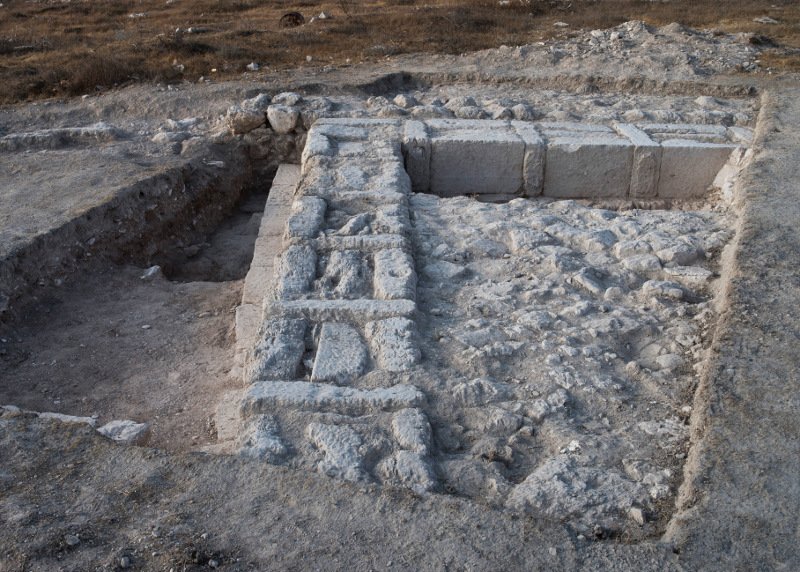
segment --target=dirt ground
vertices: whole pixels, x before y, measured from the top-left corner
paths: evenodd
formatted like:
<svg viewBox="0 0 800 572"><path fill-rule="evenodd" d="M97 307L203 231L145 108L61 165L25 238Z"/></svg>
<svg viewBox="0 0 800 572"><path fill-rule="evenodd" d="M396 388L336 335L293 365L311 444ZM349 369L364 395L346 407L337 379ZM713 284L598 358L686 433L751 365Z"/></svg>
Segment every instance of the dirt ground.
<svg viewBox="0 0 800 572"><path fill-rule="evenodd" d="M108 3L91 0L4 0L0 12L0 104L55 96L93 94L118 86L145 81L172 82L264 77L280 70L347 68L363 62L380 63L388 56L411 53L459 53L507 45L527 44L550 39L571 37L579 31L611 27L629 20L642 20L656 27L672 23L727 32L751 32L754 43L765 47L764 68L798 70L798 53L786 56L785 48L800 48L800 6L792 0L751 0L642 2L638 0L513 0L504 3L493 0L373 0L368 2L311 0L267 2L260 0L226 2L219 0L140 0ZM281 27L281 15L295 11L302 14L306 23L298 27Z"/></svg>
<svg viewBox="0 0 800 572"><path fill-rule="evenodd" d="M35 411L50 411L79 416L96 416L98 426L117 418L151 423L149 446L182 452L215 441L212 414L222 392L241 382L228 375L232 366L234 338L232 316L241 299L242 280L248 268L266 194L252 195L189 257L184 252L161 255L164 270L144 279L146 269L130 266L109 266L83 275L63 287L50 289L29 306L16 324L0 332L0 401Z"/></svg>
<svg viewBox="0 0 800 572"><path fill-rule="evenodd" d="M201 24L191 3L122 3L104 17L98 3L8 2L0 6L0 78L13 104L0 107L0 135L108 120L124 126L130 136L100 161L90 161L91 146L0 154L4 256L48 230L47 217L63 225L80 210L115 199L106 174L122 163L143 180L161 163L189 160L151 142L157 127L167 120L199 115L210 123L233 101L302 84L316 93L393 94L435 80L441 97L473 93L529 97L550 114L607 109L606 97L623 101L630 112L672 93L684 99L661 110L684 118L697 111L696 99L720 93L752 97L760 111L753 164L736 192L743 215L723 275L721 317L693 405L690 448L674 513L663 536L640 542L579 537L563 523L524 516L452 495L417 496L405 490L350 483L233 456L205 454L197 450L216 436L209 420L221 394L241 382L233 378L233 309L239 304L263 196L241 203L217 230L186 244L141 256L148 265L82 260L73 273L48 275L29 295L18 317L0 328L0 405L97 417L98 424L121 418L152 423L149 447L118 446L86 425L62 423L11 411L0 414L0 571L173 570L793 570L799 567L797 514L800 509L797 359L800 246L796 232L800 107L796 100L797 4L724 2L690 13L687 2L635 3L636 10L682 20L748 34L708 58L685 55L680 44L646 44L635 55L588 50L568 32L553 32L553 21L589 28L626 19L629 9L597 15L597 3L545 3L542 37L523 27L506 37L494 33L507 19L487 25L471 44L440 48L447 38L422 31L415 40L448 52L488 46L556 35L553 45L495 50L465 56L407 55L387 59L364 50L377 42L370 34L334 32L352 21L336 11L352 3L302 3L303 13L331 9L330 33L352 39L353 63L317 68L323 51L305 63L304 28L280 31L274 49L292 56L281 65L298 68L272 77L272 69L241 77L241 67L263 52L240 52L229 75L241 82L185 83L155 88L140 81L159 77L151 68L124 72L105 85L138 83L120 90L95 90L96 97L20 103L23 99L82 92L88 84L70 85L65 77L43 75L51 65L68 70L85 55L80 38L102 59L115 52L124 59L142 46L139 59L172 69L177 54L130 41ZM249 37L270 37L276 14L297 6L240 2L209 5L203 18L217 18L221 30L207 31L209 46L243 44ZM726 59L727 48L738 55L754 34L768 35L783 45L743 56L761 59L760 68L744 73ZM209 74L221 46L187 59L185 75ZM61 43L37 42L35 23L72 36ZM171 14L150 29L148 16L128 18L129 13ZM363 4L356 16L369 23L379 5ZM160 264L164 274L142 279L149 264ZM392 10L424 9L414 3L394 2ZM713 33L695 45L713 52ZM768 14L779 24L755 24L752 19ZM288 52L283 38L294 34L298 43ZM499 12L494 2L481 4L484 14ZM70 33L68 19L86 20ZM769 57L780 62L769 76ZM262 10L265 27L252 20ZM81 35L89 25L99 36ZM560 97L574 99L561 110Z"/></svg>

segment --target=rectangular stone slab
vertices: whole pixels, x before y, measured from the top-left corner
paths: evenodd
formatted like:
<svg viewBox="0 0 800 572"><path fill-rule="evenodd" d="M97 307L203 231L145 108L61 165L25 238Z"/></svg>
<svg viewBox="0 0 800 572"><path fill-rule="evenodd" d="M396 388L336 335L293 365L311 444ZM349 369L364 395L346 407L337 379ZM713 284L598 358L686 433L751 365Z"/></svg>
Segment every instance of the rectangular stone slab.
<svg viewBox="0 0 800 572"><path fill-rule="evenodd" d="M329 382L339 384L345 384L354 380L366 372L369 358L366 346L359 333L353 326L343 323L324 323L321 329L316 355L311 376L311 382Z"/></svg>
<svg viewBox="0 0 800 572"><path fill-rule="evenodd" d="M425 402L424 394L414 386L406 385L398 385L370 390L364 390L327 384L310 383L301 381L266 381L254 384L248 388L241 405L241 411L244 416L273 411L276 407L319 412L333 412L348 415L360 415L382 411L395 411L409 407L416 407Z"/></svg>
<svg viewBox="0 0 800 572"><path fill-rule="evenodd" d="M431 121L431 125L440 125L431 137L430 192L445 197L478 194L516 193L523 188L523 169L525 153L525 142L504 122L487 122L481 127L451 127L443 121L439 123ZM500 128L491 129L493 123L500 123Z"/></svg>
<svg viewBox="0 0 800 572"><path fill-rule="evenodd" d="M675 139L662 142L662 155L657 197L671 199L681 199L701 197L706 195L707 189L713 182L716 176L729 159L737 146L732 144L722 144L695 142L683 139Z"/></svg>
<svg viewBox="0 0 800 572"><path fill-rule="evenodd" d="M556 137L547 142L543 196L558 198L603 198L616 197L623 198L627 196L631 178L634 146L629 140L605 135L587 135L578 137Z"/></svg>

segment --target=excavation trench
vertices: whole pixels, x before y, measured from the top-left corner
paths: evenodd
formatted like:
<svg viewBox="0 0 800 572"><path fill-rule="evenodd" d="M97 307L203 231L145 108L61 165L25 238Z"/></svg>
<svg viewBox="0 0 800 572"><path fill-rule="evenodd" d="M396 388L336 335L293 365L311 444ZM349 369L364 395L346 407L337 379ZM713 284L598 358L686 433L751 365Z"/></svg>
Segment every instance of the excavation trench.
<svg viewBox="0 0 800 572"><path fill-rule="evenodd" d="M322 381L364 392L388 384L412 384L426 395L415 408L433 431L427 450L432 490L564 520L584 530L636 540L659 534L669 520L689 443L687 429L694 389L714 324L714 295L719 289L720 253L731 236L733 180L746 161L741 154L730 166L720 150L729 143L693 144L684 134L649 128L649 142L620 143L626 128L595 128L587 135L574 126L548 125L543 140L523 126L477 138L482 125L439 123L430 141L406 130L400 167L416 193L409 195L405 249L417 276L413 332L420 350L418 366L399 376L382 371L376 355L365 359L369 375L329 379L317 373L326 319L310 328L292 382ZM271 178L253 174L287 157L266 156L257 167L234 149L223 168L209 165L133 190L106 209L94 212L16 255L15 298L0 332L0 402L26 409L96 417L99 425L116 418L150 423L149 445L171 450L237 451L249 443L239 399L251 352L272 317L261 310L273 278L272 260L284 250L283 233L294 195L297 172L266 200ZM387 476L380 459L392 454L392 413L291 412L290 406L255 411L270 418L257 427L280 433L294 456L265 459L297 468L409 487ZM366 208L370 221L395 215L370 211L379 203L331 195L319 233L345 242ZM383 160L358 159L351 129L335 147L352 155L346 163L331 167L335 182L369 186ZM361 463L355 472L331 465L333 453L320 444L322 426L362 437ZM319 295L334 299L343 288L342 273L333 269L336 250L326 247L298 304ZM364 261L365 276L376 272L375 253L354 247L339 252ZM377 280L355 284L346 299L369 301ZM52 256L54 244L84 244L80 251ZM342 321L363 340L365 323L356 318ZM368 222L351 236L379 234ZM704 194L715 180L723 196ZM687 149L711 154L695 161ZM724 137L718 129L702 137Z"/></svg>
<svg viewBox="0 0 800 572"><path fill-rule="evenodd" d="M28 410L95 418L98 427L109 421L123 419L149 423L148 445L178 451L191 449L216 440L211 414L221 392L238 383L228 375L233 362L233 315L241 299L243 277L248 269L274 168L269 166L269 158L252 163L240 146L158 175L121 191L114 199L15 252L10 261L13 297L0 327L0 403Z"/></svg>

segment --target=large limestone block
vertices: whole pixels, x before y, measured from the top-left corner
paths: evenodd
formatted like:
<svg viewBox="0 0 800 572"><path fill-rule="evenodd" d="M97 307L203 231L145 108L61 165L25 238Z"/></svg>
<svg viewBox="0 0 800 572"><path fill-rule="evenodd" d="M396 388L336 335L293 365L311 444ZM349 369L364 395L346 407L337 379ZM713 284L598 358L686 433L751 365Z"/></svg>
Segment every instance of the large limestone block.
<svg viewBox="0 0 800 572"><path fill-rule="evenodd" d="M419 121L405 121L402 147L405 163L405 167L411 181L413 192L428 192L430 185L430 172L431 142L425 124Z"/></svg>
<svg viewBox="0 0 800 572"><path fill-rule="evenodd" d="M529 123L515 121L511 124L525 144L525 152L523 166L523 184L525 197L539 196L542 192L544 177L545 155L546 147L543 139L535 127Z"/></svg>
<svg viewBox="0 0 800 572"><path fill-rule="evenodd" d="M369 358L366 346L359 333L353 326L343 323L325 323L322 327L311 377L311 382L330 382L342 385L355 380L366 371Z"/></svg>
<svg viewBox="0 0 800 572"><path fill-rule="evenodd" d="M618 124L614 127L622 135L628 138L634 145L634 150L629 193L630 198L647 198L656 196L662 151L661 146L650 138L645 132L630 124Z"/></svg>
<svg viewBox="0 0 800 572"><path fill-rule="evenodd" d="M525 154L525 142L503 121L474 121L432 120L428 123L433 132L431 138L430 191L444 197L477 194L511 194L519 192L523 186L523 169Z"/></svg>
<svg viewBox="0 0 800 572"><path fill-rule="evenodd" d="M681 139L672 139L662 142L662 156L657 195L659 198L676 199L694 198L704 196L718 173L724 166L737 146L732 144L705 143Z"/></svg>
<svg viewBox="0 0 800 572"><path fill-rule="evenodd" d="M548 141L545 164L544 188L543 195L555 198L595 198L626 197L630 186L634 145L629 141L617 137L604 135L587 135L579 137L556 137Z"/></svg>

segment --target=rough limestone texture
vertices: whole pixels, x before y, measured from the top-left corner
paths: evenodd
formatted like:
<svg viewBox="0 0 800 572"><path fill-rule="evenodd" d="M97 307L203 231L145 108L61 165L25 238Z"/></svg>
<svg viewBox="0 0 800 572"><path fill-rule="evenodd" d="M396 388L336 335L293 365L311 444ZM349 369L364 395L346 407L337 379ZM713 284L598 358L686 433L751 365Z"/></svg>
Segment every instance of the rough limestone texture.
<svg viewBox="0 0 800 572"><path fill-rule="evenodd" d="M372 412L389 411L422 405L425 400L424 394L414 386L398 385L392 387L369 390L356 389L324 384L297 382L266 381L253 384L248 388L241 407L244 413L266 412L280 408L341 413L345 415L361 415Z"/></svg>
<svg viewBox="0 0 800 572"><path fill-rule="evenodd" d="M114 420L98 428L97 431L101 434L121 444L134 445L144 445L148 439L150 428L148 423L140 423L129 420Z"/></svg>
<svg viewBox="0 0 800 572"><path fill-rule="evenodd" d="M379 367L392 372L398 372L407 371L419 362L421 355L417 345L414 324L410 319L397 317L368 322L365 328L365 332L377 361Z"/></svg>
<svg viewBox="0 0 800 572"><path fill-rule="evenodd" d="M350 382L364 373L368 365L368 354L366 346L359 333L352 325L341 323L324 323L322 326L311 377L311 382L328 382L343 385Z"/></svg>
<svg viewBox="0 0 800 572"><path fill-rule="evenodd" d="M516 194L523 188L523 166L525 158L525 142L504 123L474 126L446 120L434 120L429 122L433 132L431 138L430 191L441 196L451 196L477 194Z"/></svg>
<svg viewBox="0 0 800 572"><path fill-rule="evenodd" d="M369 477L362 467L362 456L359 452L362 442L361 437L352 428L345 426L328 425L319 423L310 423L306 430L307 437L324 456L318 463L318 471L329 476L351 481L367 481Z"/></svg>
<svg viewBox="0 0 800 572"><path fill-rule="evenodd" d="M566 199L696 199L715 178L727 186L747 162L740 141L726 129L684 126L511 121L515 112L500 104L485 109L495 120L412 119L318 119L310 129L300 178L279 247L281 251L263 296L247 289L248 305L262 300L258 343L250 353L248 386L239 402L242 453L270 462L350 480L404 487L421 494L444 490L496 506L564 521L583 533L639 527L650 531L653 516L674 501L676 479L688 438L684 410L708 344L718 256L731 236L726 204L710 203L706 210L616 211L585 206ZM664 176L689 149L696 151L683 176L701 180L682 194L661 188ZM271 275L266 263L252 277Z"/></svg>

